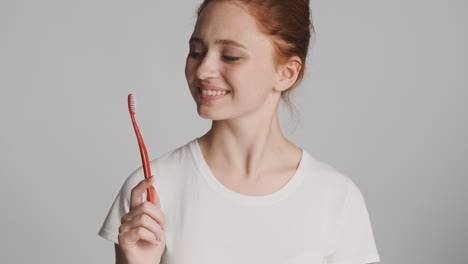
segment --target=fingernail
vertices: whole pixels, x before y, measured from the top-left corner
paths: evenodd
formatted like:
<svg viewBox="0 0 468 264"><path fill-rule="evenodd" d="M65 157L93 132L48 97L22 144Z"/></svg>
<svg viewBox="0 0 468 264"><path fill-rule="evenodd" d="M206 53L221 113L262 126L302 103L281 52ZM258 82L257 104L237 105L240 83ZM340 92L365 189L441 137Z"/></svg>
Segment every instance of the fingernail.
<svg viewBox="0 0 468 264"><path fill-rule="evenodd" d="M150 177L146 179L149 181L150 181L154 178L153 177L153 176Z"/></svg>
<svg viewBox="0 0 468 264"><path fill-rule="evenodd" d="M164 224L162 227L163 230L165 230L166 225Z"/></svg>

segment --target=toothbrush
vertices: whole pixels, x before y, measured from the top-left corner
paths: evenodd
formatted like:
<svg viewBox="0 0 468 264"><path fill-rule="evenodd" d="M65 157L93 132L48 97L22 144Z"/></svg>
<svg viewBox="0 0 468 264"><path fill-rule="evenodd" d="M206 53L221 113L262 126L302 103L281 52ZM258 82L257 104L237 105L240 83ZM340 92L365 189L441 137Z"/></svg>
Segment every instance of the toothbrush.
<svg viewBox="0 0 468 264"><path fill-rule="evenodd" d="M151 170L150 166L149 159L145 145L137 124L135 117L135 113L138 112L139 108L138 99L135 94L128 94L128 106L133 125L139 145L142 161L145 179L151 177ZM160 201L155 189L152 184L147 190L147 200L159 207L160 205Z"/></svg>

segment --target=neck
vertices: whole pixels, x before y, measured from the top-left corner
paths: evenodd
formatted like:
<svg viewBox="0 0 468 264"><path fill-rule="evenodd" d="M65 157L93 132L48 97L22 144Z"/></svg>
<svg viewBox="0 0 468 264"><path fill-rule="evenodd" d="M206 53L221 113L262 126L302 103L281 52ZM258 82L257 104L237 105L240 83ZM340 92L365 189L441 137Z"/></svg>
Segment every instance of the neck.
<svg viewBox="0 0 468 264"><path fill-rule="evenodd" d="M280 127L277 110L268 118L260 118L261 114L226 120L213 120L211 129L206 134L199 138L198 142L205 158L209 163L216 164L222 164L223 169L237 175L241 175L249 180L254 180L261 174L276 165L285 163L285 156L290 155L293 148L297 150L297 147L284 136Z"/></svg>

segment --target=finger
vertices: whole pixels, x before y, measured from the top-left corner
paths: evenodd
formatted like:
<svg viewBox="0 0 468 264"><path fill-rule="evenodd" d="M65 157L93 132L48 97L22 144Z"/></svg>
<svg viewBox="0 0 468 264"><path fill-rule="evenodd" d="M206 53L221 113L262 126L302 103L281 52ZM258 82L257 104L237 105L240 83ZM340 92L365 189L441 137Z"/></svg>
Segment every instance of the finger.
<svg viewBox="0 0 468 264"><path fill-rule="evenodd" d="M160 205L160 201L159 196L155 189L153 185L152 185L149 187L149 191L148 195L150 195L150 192L153 197L153 202L157 207L161 207Z"/></svg>
<svg viewBox="0 0 468 264"><path fill-rule="evenodd" d="M144 202L126 214L121 218L121 222L122 224L127 222L131 220L132 218L142 214L145 214L149 216L161 226L165 226L164 225L166 221L165 215L161 209L152 203L148 201L144 201Z"/></svg>
<svg viewBox="0 0 468 264"><path fill-rule="evenodd" d="M162 232L161 231L160 241L165 243L166 239L166 233L164 228Z"/></svg>
<svg viewBox="0 0 468 264"><path fill-rule="evenodd" d="M130 209L132 209L136 207L142 203L142 195L145 190L153 184L154 178L152 175L149 179L144 179L137 184L132 190L131 192L130 205Z"/></svg>
<svg viewBox="0 0 468 264"><path fill-rule="evenodd" d="M145 214L141 214L133 218L129 221L123 224L119 227L119 233L124 233L129 231L138 227L143 227L155 234L157 240L161 241L161 237L163 230L161 226L149 216Z"/></svg>
<svg viewBox="0 0 468 264"><path fill-rule="evenodd" d="M135 243L139 240L147 241L148 242L154 245L156 245L159 243L156 239L155 235L150 231L147 229L143 227L139 227L124 233L120 233L118 236L119 244L124 244Z"/></svg>

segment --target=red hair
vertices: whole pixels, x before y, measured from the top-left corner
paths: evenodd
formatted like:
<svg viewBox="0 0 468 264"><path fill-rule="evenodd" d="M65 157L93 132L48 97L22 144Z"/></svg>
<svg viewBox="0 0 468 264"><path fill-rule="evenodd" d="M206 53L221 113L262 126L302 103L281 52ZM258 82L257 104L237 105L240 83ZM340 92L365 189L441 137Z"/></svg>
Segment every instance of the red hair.
<svg viewBox="0 0 468 264"><path fill-rule="evenodd" d="M250 14L256 19L259 31L271 38L275 52L273 56L275 67L282 63L286 62L291 56L297 56L301 59L302 65L296 81L293 86L281 94L282 98L291 108L289 94L302 80L304 75L310 38L315 32L310 16L309 0L231 0L246 6ZM204 0L197 10L197 18L208 4L212 2L220 2L229 0Z"/></svg>

